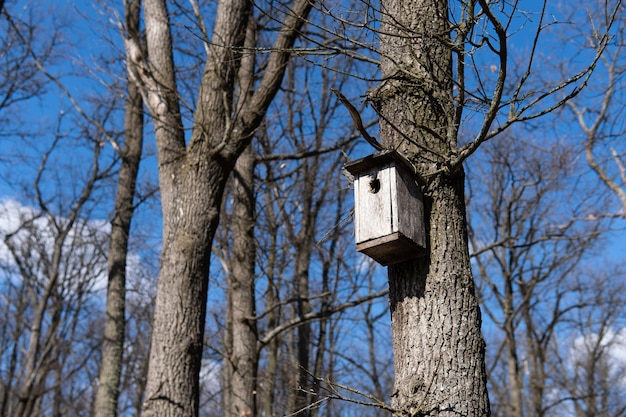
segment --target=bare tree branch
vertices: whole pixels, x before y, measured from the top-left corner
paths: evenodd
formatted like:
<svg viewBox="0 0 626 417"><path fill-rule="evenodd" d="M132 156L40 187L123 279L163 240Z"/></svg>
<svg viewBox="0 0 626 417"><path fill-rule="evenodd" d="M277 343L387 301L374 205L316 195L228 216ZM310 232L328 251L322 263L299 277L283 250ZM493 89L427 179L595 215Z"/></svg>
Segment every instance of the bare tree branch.
<svg viewBox="0 0 626 417"><path fill-rule="evenodd" d="M357 299L352 301L343 303L339 305L330 307L327 310L308 313L302 316L297 316L285 322L274 328L268 330L265 334L259 341L262 345L266 345L268 343L274 338L283 332L291 328L316 320L321 319L355 306L361 304L365 303L374 299L386 296L388 294L388 290L384 290Z"/></svg>

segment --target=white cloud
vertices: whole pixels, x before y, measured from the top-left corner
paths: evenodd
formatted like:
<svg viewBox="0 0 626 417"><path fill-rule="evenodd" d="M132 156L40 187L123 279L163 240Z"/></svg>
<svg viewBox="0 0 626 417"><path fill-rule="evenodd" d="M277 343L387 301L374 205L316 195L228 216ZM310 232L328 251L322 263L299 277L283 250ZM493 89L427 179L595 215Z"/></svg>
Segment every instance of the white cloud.
<svg viewBox="0 0 626 417"><path fill-rule="evenodd" d="M33 278L44 282L50 277L46 276L51 265L55 242L59 234L55 224L62 224L68 220L61 217L53 217L45 213L40 213L33 207L27 206L12 198L0 199L0 263L6 270L11 271L8 278L14 282L23 278L17 272L17 262L6 242L7 237L14 247L18 257L28 270L28 274ZM107 222L100 220L84 220L78 219L63 242L59 271L60 278L69 289L76 288L80 285L87 285L93 292L106 288L106 249L110 227Z"/></svg>
<svg viewBox="0 0 626 417"><path fill-rule="evenodd" d="M575 339L570 350L570 357L571 363L584 363L588 358L591 353L595 350L601 349L606 356L608 365L610 363L610 372L615 378L615 382L620 384L626 388L626 349L626 327L615 331L610 329L601 336L596 333L591 333L587 335L581 336Z"/></svg>
<svg viewBox="0 0 626 417"><path fill-rule="evenodd" d="M27 219L33 219L35 215L33 210L20 204L16 199L4 199L0 201L0 236L2 239L0 242L0 261L4 265L12 264L14 260L8 248L5 243L5 238L8 234L13 233L18 230L21 224Z"/></svg>

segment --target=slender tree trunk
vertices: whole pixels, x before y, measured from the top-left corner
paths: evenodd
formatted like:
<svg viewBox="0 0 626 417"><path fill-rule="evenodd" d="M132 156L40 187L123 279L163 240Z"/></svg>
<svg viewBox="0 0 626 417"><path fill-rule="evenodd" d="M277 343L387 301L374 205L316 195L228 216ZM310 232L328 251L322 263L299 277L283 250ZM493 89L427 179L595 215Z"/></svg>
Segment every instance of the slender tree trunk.
<svg viewBox="0 0 626 417"><path fill-rule="evenodd" d="M297 381L293 413L304 416L310 416L311 410L307 408L310 402L310 360L311 326L308 322L297 327L296 332L296 361L298 368L297 373L298 377ZM296 316L303 317L312 311L309 299L309 277L308 264L310 256L308 255L309 249L305 247L299 247L296 263L296 278L297 291Z"/></svg>
<svg viewBox="0 0 626 417"><path fill-rule="evenodd" d="M34 414L45 392L45 383L52 370L49 365L58 356L59 346L56 346L54 334L58 328L60 319L60 314L54 312L59 306L54 304L56 294L58 290L64 245L78 214L79 205L77 205L64 228L57 229L52 254L50 258L50 267L45 287L34 310L28 347L26 351L26 361L23 381L18 394L18 401L16 409L13 415L17 417L26 417ZM84 202L93 189L89 187L83 190ZM13 246L9 244L9 249L14 250Z"/></svg>
<svg viewBox="0 0 626 417"><path fill-rule="evenodd" d="M228 302L227 307L227 339L231 344L226 346L228 356L225 362L225 373L226 377L224 410L227 417L237 417L256 416L257 375L258 369L258 346L256 321L252 318L256 315L255 298L255 281L256 247L254 231L255 225L255 211L256 197L254 187L255 155L253 148L250 144L238 159L235 166L232 193L233 199L232 228L232 251L230 259L227 294ZM250 99L253 92L255 59L253 53L242 56L238 79L239 92L236 105L242 106ZM245 46L252 49L256 43L256 28L254 17L250 15L246 33Z"/></svg>
<svg viewBox="0 0 626 417"><path fill-rule="evenodd" d="M535 417L542 417L546 415L547 411L544 403L545 399L546 383L546 361L547 349L546 345L548 340L545 336L545 333L536 328L529 302L522 305L521 312L525 330L527 353L529 389L529 397L530 403L528 407L528 415ZM526 291L533 291L525 287L522 291L522 295L525 300L531 299Z"/></svg>
<svg viewBox="0 0 626 417"><path fill-rule="evenodd" d="M311 312L309 275L315 224L318 210L313 201L319 164L317 156L309 160L303 161L301 170L304 182L301 186L303 190L301 196L301 220L300 229L295 241L295 275L294 279L297 300L295 313L298 317L303 317ZM310 350L312 331L310 323L303 323L296 328L296 361L298 368L298 375L293 412L305 417L311 415L311 410L307 407L310 403L311 389L310 378L311 368L311 355Z"/></svg>
<svg viewBox="0 0 626 417"><path fill-rule="evenodd" d="M115 203L115 210L112 222L110 245L108 257L108 282L104 337L98 389L95 400L94 417L115 417L117 413L125 334L126 269L129 235L134 208L133 202L143 143L143 101L139 89L133 82L129 82L125 116L125 138ZM126 17L127 31L133 35L139 37L140 1L134 0L127 4Z"/></svg>
<svg viewBox="0 0 626 417"><path fill-rule="evenodd" d="M232 255L228 285L228 322L230 346L227 347L228 358L225 362L227 400L224 405L226 417L256 416L256 404L258 357L256 321L251 319L256 315L255 300L255 239L254 234L255 216L254 177L254 152L250 145L239 158L234 171L235 177L233 193Z"/></svg>
<svg viewBox="0 0 626 417"><path fill-rule="evenodd" d="M318 321L319 328L316 342L317 348L312 374L319 377L330 377L326 374L330 373L333 366L334 339L332 337L333 324L329 316ZM338 243L339 228L337 234L331 238L330 245L328 249L329 256L322 260L322 294L331 294L333 289L331 286L332 279L331 274L335 272L332 260L335 259ZM335 217L333 224L338 225L345 214L343 197L336 200ZM332 302L331 300L332 296L323 296L321 303L320 310L323 311L330 309ZM322 387L318 380L316 381L311 389L313 398L319 398ZM316 407L311 410L311 417L318 417L320 414L320 409ZM340 180L336 188L340 188ZM383 395L378 398L384 398Z"/></svg>
<svg viewBox="0 0 626 417"><path fill-rule="evenodd" d="M8 415L6 411L11 411L12 407L10 403L12 399L10 394L13 392L13 386L17 365L17 358L19 346L19 328L17 325L15 330L13 331L11 347L11 353L5 378L6 382L1 397L0 416ZM16 323L21 323L22 321L24 306L20 304L14 317ZM6 317L10 317L8 313L8 307L5 311Z"/></svg>
<svg viewBox="0 0 626 417"><path fill-rule="evenodd" d="M508 405L510 417L523 417L523 392L522 377L519 364L517 340L515 332L515 321L513 298L513 287L512 276L505 277L504 308L505 321L504 326L507 350L507 366L508 380L510 395L510 401Z"/></svg>
<svg viewBox="0 0 626 417"><path fill-rule="evenodd" d="M263 385L261 391L262 395L259 407L263 416L271 416L275 415L276 382L277 378L279 363L279 338L272 338L267 346L267 364L260 379ZM278 325L279 321L279 313L273 310L268 316L268 328L272 328ZM267 305L275 305L278 299L275 295L275 288L270 288L266 297Z"/></svg>
<svg viewBox="0 0 626 417"><path fill-rule="evenodd" d="M448 8L446 0L383 0L380 43L383 83L369 95L381 115L381 137L385 147L397 149L415 165L418 172L426 182L424 188L427 253L423 258L391 266L388 271L394 354L395 382L392 404L402 416L451 416L484 417L490 414L484 360L485 345L480 331L481 319L470 265L465 215L464 174L461 166L454 171L445 168L457 146L454 114L451 52L444 42L449 33Z"/></svg>
<svg viewBox="0 0 626 417"><path fill-rule="evenodd" d="M262 384L260 405L261 415L266 416L271 416L275 415L274 408L276 385L276 377L278 372L279 352L279 338L272 338L267 345L267 364L259 381ZM277 221L271 220L267 232L269 239L269 243L267 247L268 258L267 263L268 288L266 294L265 300L265 305L271 308L278 304L279 298L277 295L279 284L277 274L277 260L278 246L277 239L279 227ZM277 326L280 321L280 310L273 307L267 316L267 328L271 329ZM270 202L265 201L266 209L268 212L268 219L277 219L272 202L270 197ZM267 166L268 171L271 172L271 166Z"/></svg>

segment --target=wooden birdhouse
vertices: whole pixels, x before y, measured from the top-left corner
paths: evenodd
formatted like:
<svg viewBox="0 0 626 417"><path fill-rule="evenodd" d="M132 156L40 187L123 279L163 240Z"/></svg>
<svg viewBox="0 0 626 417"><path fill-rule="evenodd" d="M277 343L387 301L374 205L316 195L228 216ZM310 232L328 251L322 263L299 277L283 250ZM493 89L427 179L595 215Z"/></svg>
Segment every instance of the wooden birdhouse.
<svg viewBox="0 0 626 417"><path fill-rule="evenodd" d="M385 151L346 164L345 169L354 176L356 250L365 254L384 266L394 264L421 256L425 253L425 235L423 197L409 163L395 151Z"/></svg>

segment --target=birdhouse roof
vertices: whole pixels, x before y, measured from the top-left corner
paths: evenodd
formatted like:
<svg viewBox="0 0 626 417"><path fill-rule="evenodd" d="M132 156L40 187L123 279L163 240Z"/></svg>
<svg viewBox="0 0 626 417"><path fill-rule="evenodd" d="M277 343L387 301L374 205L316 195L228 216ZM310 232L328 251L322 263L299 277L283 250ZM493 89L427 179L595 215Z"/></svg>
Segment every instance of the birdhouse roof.
<svg viewBox="0 0 626 417"><path fill-rule="evenodd" d="M360 173L375 167L382 166L390 162L394 162L397 166L401 166L406 170L412 173L415 173L415 169L407 159L394 150L386 150L379 153L373 154L357 160L351 161L345 164L345 169L352 175L358 176Z"/></svg>

